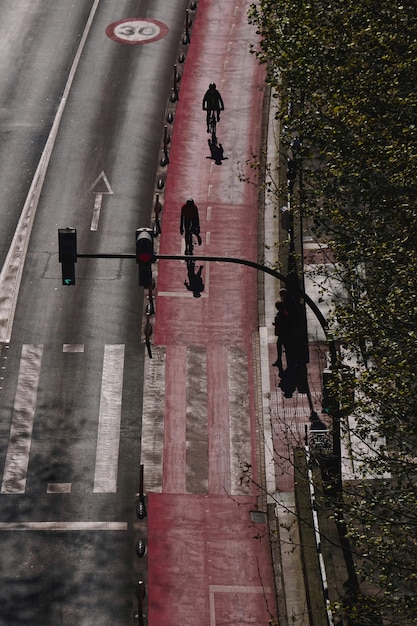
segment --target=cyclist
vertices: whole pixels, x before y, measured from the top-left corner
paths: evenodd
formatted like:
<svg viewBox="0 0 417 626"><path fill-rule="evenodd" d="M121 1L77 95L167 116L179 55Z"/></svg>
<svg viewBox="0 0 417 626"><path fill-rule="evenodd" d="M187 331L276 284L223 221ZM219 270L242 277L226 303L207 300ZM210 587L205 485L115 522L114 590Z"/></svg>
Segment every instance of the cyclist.
<svg viewBox="0 0 417 626"><path fill-rule="evenodd" d="M202 108L207 111L207 115L206 119L207 123L207 132L210 132L209 125L210 116L212 111L215 111L217 115L217 121L221 120L220 119L220 111L224 111L224 105L223 100L220 93L216 88L216 83L211 83L203 98Z"/></svg>
<svg viewBox="0 0 417 626"><path fill-rule="evenodd" d="M180 229L181 236L187 231L197 236L198 244L201 245L200 227L199 218L198 208L191 197L186 202L181 208Z"/></svg>

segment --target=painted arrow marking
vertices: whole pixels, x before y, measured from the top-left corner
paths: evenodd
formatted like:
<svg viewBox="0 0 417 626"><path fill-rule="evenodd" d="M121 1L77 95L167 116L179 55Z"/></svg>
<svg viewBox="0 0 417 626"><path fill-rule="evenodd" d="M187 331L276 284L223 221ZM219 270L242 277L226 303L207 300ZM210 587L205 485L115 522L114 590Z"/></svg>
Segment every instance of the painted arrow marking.
<svg viewBox="0 0 417 626"><path fill-rule="evenodd" d="M97 231L100 214L102 205L103 195L112 195L113 191L107 178L104 171L102 171L92 184L89 191L95 194L95 199L92 219L91 223L90 230Z"/></svg>

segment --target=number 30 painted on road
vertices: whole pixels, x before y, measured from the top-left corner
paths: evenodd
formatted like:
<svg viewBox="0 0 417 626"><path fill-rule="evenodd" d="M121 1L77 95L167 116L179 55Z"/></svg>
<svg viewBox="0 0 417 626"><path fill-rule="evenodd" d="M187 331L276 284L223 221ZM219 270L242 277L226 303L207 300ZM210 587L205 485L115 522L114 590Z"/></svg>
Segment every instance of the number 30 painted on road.
<svg viewBox="0 0 417 626"><path fill-rule="evenodd" d="M106 28L106 35L113 40L117 42L132 45L137 44L150 43L158 40L164 37L168 32L168 27L163 23L157 20L145 18L132 18L115 21Z"/></svg>

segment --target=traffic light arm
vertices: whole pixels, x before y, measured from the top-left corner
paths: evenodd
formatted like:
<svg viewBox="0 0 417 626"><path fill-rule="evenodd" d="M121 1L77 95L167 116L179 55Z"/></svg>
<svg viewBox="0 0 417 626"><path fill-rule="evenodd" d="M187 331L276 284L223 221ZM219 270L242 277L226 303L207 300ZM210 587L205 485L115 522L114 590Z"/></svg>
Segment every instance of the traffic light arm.
<svg viewBox="0 0 417 626"><path fill-rule="evenodd" d="M310 308L319 322L325 334L329 348L332 367L337 365L337 352L335 343L329 332L329 327L326 319L314 301L292 279L270 268L255 262L244 259L233 258L231 257L209 256L193 255L192 259L198 261L214 261L227 262L244 265L248 266L268 274L281 281L287 286L299 294ZM156 259L162 259L171 260L175 259L184 260L190 260L190 257L185 255L155 255Z"/></svg>
<svg viewBox="0 0 417 626"><path fill-rule="evenodd" d="M337 352L335 343L329 332L329 327L326 319L314 301L290 278L270 268L258 263L244 259L216 256L193 255L192 259L200 261L216 261L234 263L248 266L268 274L281 281L288 287L290 287L301 296L312 311L319 322L325 334L329 348L331 361L331 365L335 367L337 364ZM82 253L77 255L78 258L136 258L136 254L94 254ZM182 260L189 261L191 256L185 255L163 255L155 254L155 260Z"/></svg>

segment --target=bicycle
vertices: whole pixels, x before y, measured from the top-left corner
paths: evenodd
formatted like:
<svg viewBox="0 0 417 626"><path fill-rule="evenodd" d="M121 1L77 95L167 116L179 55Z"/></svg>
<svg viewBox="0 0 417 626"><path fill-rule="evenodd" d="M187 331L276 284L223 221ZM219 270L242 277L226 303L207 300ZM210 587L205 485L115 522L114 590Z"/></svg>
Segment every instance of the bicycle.
<svg viewBox="0 0 417 626"><path fill-rule="evenodd" d="M217 113L215 109L212 109L210 113L209 122L209 131L211 134L214 141L216 138L217 116Z"/></svg>

